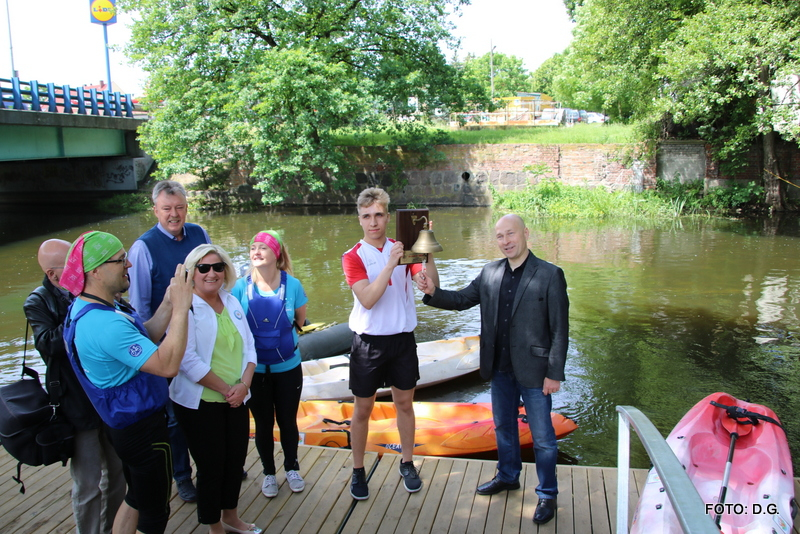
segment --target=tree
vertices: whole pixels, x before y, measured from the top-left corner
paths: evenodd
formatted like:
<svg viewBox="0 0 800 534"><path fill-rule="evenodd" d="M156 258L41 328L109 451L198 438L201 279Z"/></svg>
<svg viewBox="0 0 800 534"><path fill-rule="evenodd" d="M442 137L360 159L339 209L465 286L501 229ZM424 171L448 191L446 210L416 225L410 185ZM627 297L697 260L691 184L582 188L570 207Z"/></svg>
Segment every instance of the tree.
<svg viewBox="0 0 800 534"><path fill-rule="evenodd" d="M697 12L704 4L705 0L652 0L645 2L638 0L594 0L590 2L571 2L577 22L574 39L567 51L563 68L553 81L554 95L556 99L584 109L602 110L614 119L624 121L634 120L647 116L651 109L653 95L657 93L658 85L654 73L659 62L658 51L660 46L674 35L685 17Z"/></svg>
<svg viewBox="0 0 800 534"><path fill-rule="evenodd" d="M482 87L485 93L497 97L507 97L516 96L516 92L525 92L530 91L530 81L528 73L524 67L522 59L512 55L496 52L485 54L479 57L468 55L464 63L465 75Z"/></svg>
<svg viewBox="0 0 800 534"><path fill-rule="evenodd" d="M800 3L793 0L634 0L564 0L577 22L575 39L566 54L563 67L552 83L555 99L588 108L598 103L613 118L638 122L650 141L677 135L700 137L709 142L724 172L732 173L741 168L751 147L760 144L763 155L763 180L767 204L774 210L785 209L775 148L781 137L796 144L800 136L798 77L800 70L800 30L796 23L800 14Z"/></svg>
<svg viewBox="0 0 800 534"><path fill-rule="evenodd" d="M399 135L416 128L437 109L463 109L469 86L457 69L447 63L437 43L451 41L446 14L458 7L459 0L297 0L293 2L265 2L257 0L120 0L120 8L137 13L128 52L150 75L145 97L153 118L141 128L142 145L158 160L161 175L192 171L203 176L214 174L229 160L251 169L267 203L277 203L288 197L326 188L319 174L328 174L335 187L352 187L353 181L345 155L334 143L334 134L344 128L391 131Z"/></svg>
<svg viewBox="0 0 800 534"><path fill-rule="evenodd" d="M749 147L760 143L762 150L762 177L768 205L777 210L785 209L784 194L775 147L782 128L785 139L798 141L798 99L791 96L783 102L776 102L775 89L791 85L790 75L800 72L800 29L797 25L800 9L795 1L761 1L724 0L709 5L708 9L686 20L679 32L664 48L663 60L658 69L663 95L655 110L655 117L669 116L676 124L695 128L699 136L711 143L716 158L722 161L724 170L734 172L744 166Z"/></svg>
<svg viewBox="0 0 800 534"><path fill-rule="evenodd" d="M565 54L556 53L542 63L538 69L530 75L530 87L533 92L538 92L553 96L554 92L553 81L556 75L558 75L564 67L564 62Z"/></svg>

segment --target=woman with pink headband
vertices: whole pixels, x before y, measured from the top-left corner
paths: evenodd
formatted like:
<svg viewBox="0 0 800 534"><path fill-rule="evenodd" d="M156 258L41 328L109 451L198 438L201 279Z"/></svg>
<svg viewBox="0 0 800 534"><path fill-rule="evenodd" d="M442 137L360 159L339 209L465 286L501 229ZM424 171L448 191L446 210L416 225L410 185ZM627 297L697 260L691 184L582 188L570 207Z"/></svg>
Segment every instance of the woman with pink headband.
<svg viewBox="0 0 800 534"><path fill-rule="evenodd" d="M296 420L303 380L297 330L306 320L306 306L308 299L300 281L292 276L291 259L279 234L271 229L256 234L251 241L250 248L251 265L247 276L238 280L231 292L241 303L254 337L258 362L250 391L252 396L247 403L255 422L255 442L261 458L264 476L261 492L270 499L278 494L274 453L273 429L276 420L279 426L284 457L284 470L289 489L293 492L303 491L305 484L299 472L298 451L299 433Z"/></svg>

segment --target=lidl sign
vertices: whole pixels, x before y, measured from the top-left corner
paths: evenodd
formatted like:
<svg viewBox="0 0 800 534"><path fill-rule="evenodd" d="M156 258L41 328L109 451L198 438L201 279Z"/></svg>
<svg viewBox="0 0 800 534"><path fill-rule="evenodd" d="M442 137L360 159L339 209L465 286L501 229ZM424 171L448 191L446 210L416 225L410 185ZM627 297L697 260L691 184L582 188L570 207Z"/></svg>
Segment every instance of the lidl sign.
<svg viewBox="0 0 800 534"><path fill-rule="evenodd" d="M115 0L90 0L90 22L94 23L107 25L116 23L116 11Z"/></svg>

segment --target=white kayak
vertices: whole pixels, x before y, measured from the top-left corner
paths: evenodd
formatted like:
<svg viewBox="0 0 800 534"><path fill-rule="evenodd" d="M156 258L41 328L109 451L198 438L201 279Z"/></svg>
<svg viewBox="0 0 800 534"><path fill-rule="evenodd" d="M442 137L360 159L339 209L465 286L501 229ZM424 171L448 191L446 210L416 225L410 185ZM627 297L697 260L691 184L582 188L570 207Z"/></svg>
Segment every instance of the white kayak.
<svg viewBox="0 0 800 534"><path fill-rule="evenodd" d="M450 339L419 343L417 347L420 379L417 383L417 388L434 385L479 370L479 336L468 336ZM351 400L353 396L349 388L349 355L340 355L317 360L302 361L304 381L301 400ZM377 396L384 396L391 393L389 387L378 391Z"/></svg>

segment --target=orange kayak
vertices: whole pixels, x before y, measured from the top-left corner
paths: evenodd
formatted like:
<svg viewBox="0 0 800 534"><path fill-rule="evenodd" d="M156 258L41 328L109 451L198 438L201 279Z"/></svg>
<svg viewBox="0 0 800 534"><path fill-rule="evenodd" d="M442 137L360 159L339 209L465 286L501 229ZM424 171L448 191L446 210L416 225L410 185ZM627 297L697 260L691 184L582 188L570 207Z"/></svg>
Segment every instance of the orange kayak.
<svg viewBox="0 0 800 534"><path fill-rule="evenodd" d="M414 406L416 425L414 454L434 456L458 457L496 450L495 432L490 403L415 402ZM328 401L301 401L298 413L298 423L301 444L342 448L349 448L349 431L354 405L348 402ZM375 402L370 422L366 451L401 454L400 438L396 423L396 412L393 402ZM577 428L576 422L556 413L550 413L557 437L562 438ZM524 408L520 408L519 426L521 447L532 447L532 440L529 427L526 421ZM274 432L275 439L279 440L279 430L276 425Z"/></svg>

